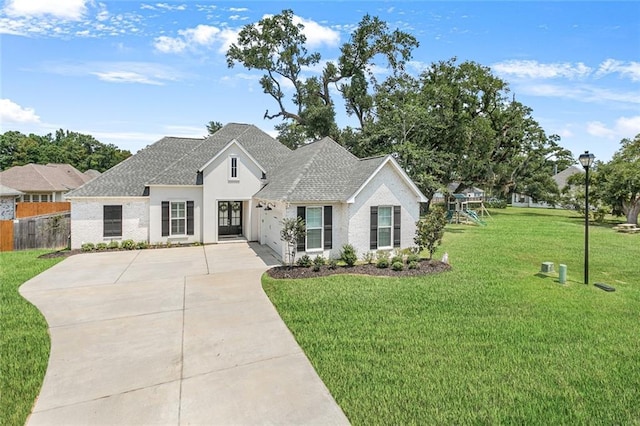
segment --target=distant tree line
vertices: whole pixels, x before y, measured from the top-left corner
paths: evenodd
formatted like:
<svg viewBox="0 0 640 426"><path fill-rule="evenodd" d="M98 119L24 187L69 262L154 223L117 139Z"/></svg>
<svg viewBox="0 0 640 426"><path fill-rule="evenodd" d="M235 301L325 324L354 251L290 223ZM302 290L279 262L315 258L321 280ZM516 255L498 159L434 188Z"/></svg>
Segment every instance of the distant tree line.
<svg viewBox="0 0 640 426"><path fill-rule="evenodd" d="M0 135L0 170L5 170L11 167L33 163L37 164L58 163L66 163L70 164L82 172L92 169L103 172L131 156L131 151L120 149L114 145L101 143L92 136L61 129L52 134L42 136L33 134L26 135L16 131L8 131Z"/></svg>

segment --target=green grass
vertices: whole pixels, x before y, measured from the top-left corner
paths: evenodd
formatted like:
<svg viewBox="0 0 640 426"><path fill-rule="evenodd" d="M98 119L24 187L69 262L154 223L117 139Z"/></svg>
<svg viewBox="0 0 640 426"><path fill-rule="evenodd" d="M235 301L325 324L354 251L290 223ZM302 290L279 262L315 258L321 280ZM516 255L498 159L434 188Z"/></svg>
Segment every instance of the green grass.
<svg viewBox="0 0 640 426"><path fill-rule="evenodd" d="M0 316L1 322L0 345L0 425L23 425L30 412L41 387L49 356L50 344L46 321L36 308L19 295L18 290L21 284L62 260L61 258L53 259L37 259L44 251L0 252Z"/></svg>
<svg viewBox="0 0 640 426"><path fill-rule="evenodd" d="M450 224L438 256L447 251L454 270L438 275L404 279L342 276L303 280L276 280L263 276L263 287L351 423L358 424L640 424L640 235L626 235L613 231L610 224L590 228L590 281L612 284L617 290L611 293L583 284L584 222L575 213L540 209L511 209L496 211L485 228ZM568 265L568 283L559 285L556 274L538 274L543 260Z"/></svg>

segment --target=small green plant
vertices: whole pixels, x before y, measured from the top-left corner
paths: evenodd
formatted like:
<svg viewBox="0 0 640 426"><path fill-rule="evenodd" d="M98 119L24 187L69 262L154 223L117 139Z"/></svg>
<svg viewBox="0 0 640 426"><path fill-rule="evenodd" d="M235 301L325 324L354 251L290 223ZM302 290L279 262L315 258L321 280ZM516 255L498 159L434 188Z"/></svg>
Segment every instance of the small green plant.
<svg viewBox="0 0 640 426"><path fill-rule="evenodd" d="M149 246L147 242L145 241L140 241L136 244L136 248L139 249L147 249Z"/></svg>
<svg viewBox="0 0 640 426"><path fill-rule="evenodd" d="M370 264L374 263L375 257L375 253L370 251L368 252L366 252L363 256L363 260L366 264Z"/></svg>
<svg viewBox="0 0 640 426"><path fill-rule="evenodd" d="M388 268L390 263L388 258L382 257L378 259L376 265L379 268Z"/></svg>
<svg viewBox="0 0 640 426"><path fill-rule="evenodd" d="M120 246L118 241L114 240L112 240L108 243L107 248L111 250L115 249L119 249Z"/></svg>
<svg viewBox="0 0 640 426"><path fill-rule="evenodd" d="M132 250L136 248L136 244L133 240L130 239L122 241L121 248L127 250Z"/></svg>
<svg viewBox="0 0 640 426"><path fill-rule="evenodd" d="M412 262L417 263L420 261L420 257L419 255L415 253L412 253L407 256L407 263L411 263Z"/></svg>
<svg viewBox="0 0 640 426"><path fill-rule="evenodd" d="M421 251L426 249L429 253L429 259L431 259L437 248L441 243L443 238L447 221L445 213L443 209L434 207L422 218L417 222L416 233L414 240L415 244L419 247Z"/></svg>
<svg viewBox="0 0 640 426"><path fill-rule="evenodd" d="M171 241L167 241L164 245L164 247L169 248L171 248L173 244L172 243Z"/></svg>
<svg viewBox="0 0 640 426"><path fill-rule="evenodd" d="M419 263L416 261L413 260L408 262L408 269L412 270L419 269Z"/></svg>
<svg viewBox="0 0 640 426"><path fill-rule="evenodd" d="M340 259L348 266L354 266L358 259L356 250L353 245L349 244L344 244L340 253Z"/></svg>
<svg viewBox="0 0 640 426"><path fill-rule="evenodd" d="M84 252L89 252L95 250L95 245L92 243L83 243L81 246L81 250Z"/></svg>
<svg viewBox="0 0 640 426"><path fill-rule="evenodd" d="M404 268L404 264L401 262L397 261L392 263L391 268L395 271L402 271Z"/></svg>
<svg viewBox="0 0 640 426"><path fill-rule="evenodd" d="M99 243L97 243L95 247L97 251L103 251L107 250L108 246L107 243L101 242Z"/></svg>
<svg viewBox="0 0 640 426"><path fill-rule="evenodd" d="M280 234L280 239L286 243L288 247L287 256L288 254L290 261L288 265L292 267L295 261L297 244L300 239L306 237L306 226L304 220L299 217L294 218L286 218L281 221L282 227Z"/></svg>
<svg viewBox="0 0 640 426"><path fill-rule="evenodd" d="M329 269L334 270L337 268L337 260L332 258L332 259L329 260L328 265Z"/></svg>
<svg viewBox="0 0 640 426"><path fill-rule="evenodd" d="M298 266L305 267L309 267L312 265L312 261L310 257L309 256L305 254L298 259L296 263Z"/></svg>
<svg viewBox="0 0 640 426"><path fill-rule="evenodd" d="M376 259L378 260L385 259L388 261L390 258L390 252L386 251L378 251L376 255Z"/></svg>
<svg viewBox="0 0 640 426"><path fill-rule="evenodd" d="M392 265L396 263L400 263L403 264L403 257L401 256L396 255L392 257L390 262L391 262Z"/></svg>
<svg viewBox="0 0 640 426"><path fill-rule="evenodd" d="M319 255L315 257L313 261L314 265L317 265L322 266L326 265L327 261L322 255Z"/></svg>

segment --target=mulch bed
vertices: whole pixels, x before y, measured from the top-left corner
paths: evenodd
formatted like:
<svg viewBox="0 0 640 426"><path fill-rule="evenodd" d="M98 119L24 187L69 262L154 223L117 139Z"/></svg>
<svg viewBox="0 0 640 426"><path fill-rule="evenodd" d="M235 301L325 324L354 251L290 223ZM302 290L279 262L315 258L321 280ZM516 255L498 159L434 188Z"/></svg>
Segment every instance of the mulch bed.
<svg viewBox="0 0 640 426"><path fill-rule="evenodd" d="M84 252L80 249L76 249L72 250L60 250L40 255L39 258L47 259L48 258L53 258L68 257L74 255L83 253Z"/></svg>
<svg viewBox="0 0 640 426"><path fill-rule="evenodd" d="M315 271L310 267L292 266L279 266L271 268L267 272L268 276L278 279L295 279L321 277L339 274L347 274L377 276L400 277L407 277L420 276L448 271L452 267L448 264L434 260L420 260L418 269L409 269L406 267L401 271L395 271L390 268L377 268L375 264L363 264L350 267L344 266L339 266L332 270L329 266L322 266L319 271Z"/></svg>

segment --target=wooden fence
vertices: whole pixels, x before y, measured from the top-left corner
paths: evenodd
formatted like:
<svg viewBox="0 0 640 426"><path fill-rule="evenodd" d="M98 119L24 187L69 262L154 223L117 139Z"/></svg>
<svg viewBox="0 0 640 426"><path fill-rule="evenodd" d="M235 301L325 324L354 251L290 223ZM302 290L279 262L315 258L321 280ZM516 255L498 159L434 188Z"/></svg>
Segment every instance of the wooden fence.
<svg viewBox="0 0 640 426"><path fill-rule="evenodd" d="M0 252L5 251L13 251L13 231L14 225L13 220L0 220Z"/></svg>
<svg viewBox="0 0 640 426"><path fill-rule="evenodd" d="M45 215L55 213L66 212L70 212L71 208L70 202L18 202L16 205L16 218L22 218Z"/></svg>
<svg viewBox="0 0 640 426"><path fill-rule="evenodd" d="M24 218L13 221L2 221L11 223L13 236L12 247L7 250L3 247L3 251L34 249L60 249L68 246L70 231L70 212L66 212L59 214L52 214L44 216ZM2 235L2 240L4 240L4 226L3 222Z"/></svg>

